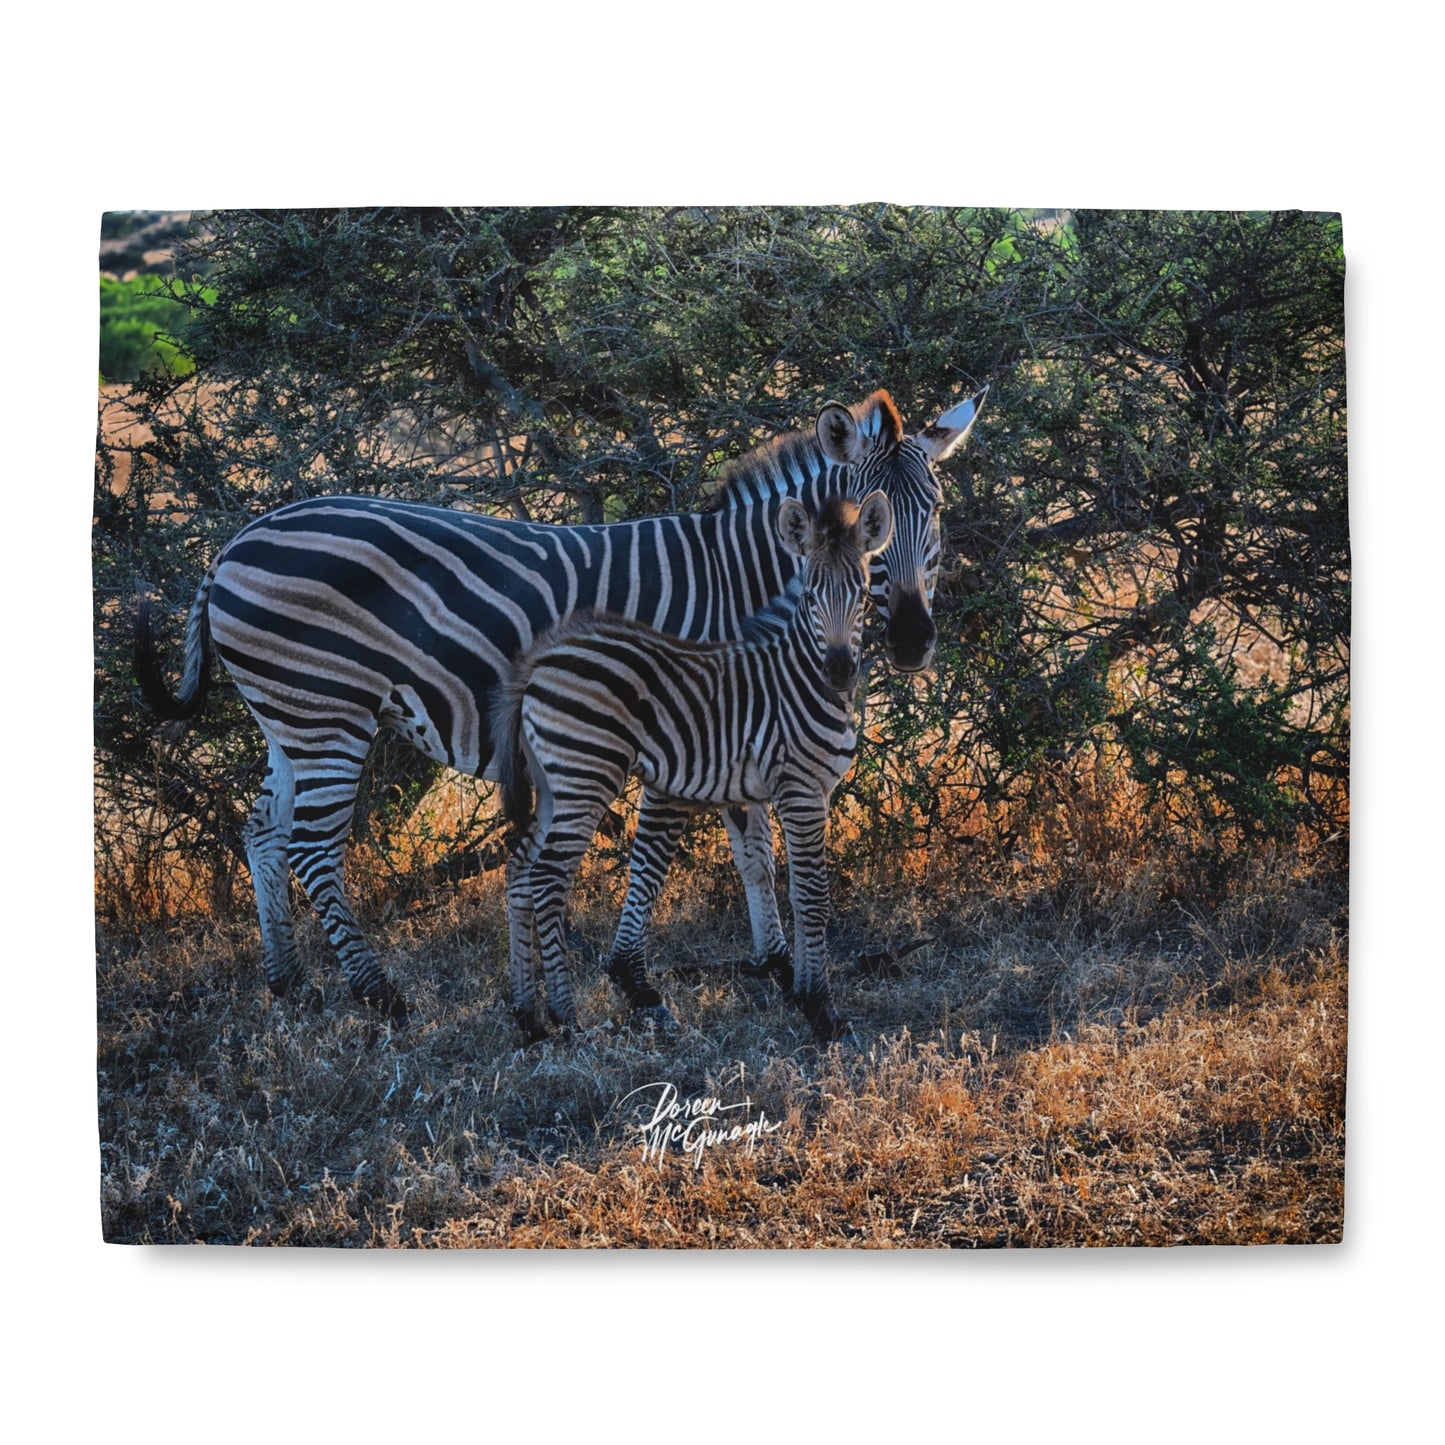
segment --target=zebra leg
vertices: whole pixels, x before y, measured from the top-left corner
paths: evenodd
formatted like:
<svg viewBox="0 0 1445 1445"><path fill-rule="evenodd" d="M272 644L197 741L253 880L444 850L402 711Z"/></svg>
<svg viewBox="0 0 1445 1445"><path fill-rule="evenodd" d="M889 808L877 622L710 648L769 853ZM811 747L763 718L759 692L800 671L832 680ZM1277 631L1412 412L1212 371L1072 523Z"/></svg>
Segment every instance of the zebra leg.
<svg viewBox="0 0 1445 1445"><path fill-rule="evenodd" d="M778 914L775 880L776 862L771 814L765 804L751 807L724 808L722 815L736 865L744 883L753 938L755 964L750 971L774 976L787 992L793 983L793 960Z"/></svg>
<svg viewBox="0 0 1445 1445"><path fill-rule="evenodd" d="M344 892L344 848L351 828L361 767L360 761L333 756L320 761L292 758L295 771L295 811L289 860L319 916L354 996L389 1019L404 1023L408 1010L404 998L395 990L369 946Z"/></svg>
<svg viewBox="0 0 1445 1445"><path fill-rule="evenodd" d="M633 1009L646 1009L658 1024L674 1022L657 991L648 983L644 955L644 943L654 907L672 861L684 827L693 809L688 805L644 789L629 864L628 891L605 971Z"/></svg>
<svg viewBox="0 0 1445 1445"><path fill-rule="evenodd" d="M557 1024L568 1029L576 1024L576 1008L566 956L565 911L579 865L590 845L607 804L578 806L570 810L558 809L542 832L529 874L536 938L546 983L548 1016Z"/></svg>
<svg viewBox="0 0 1445 1445"><path fill-rule="evenodd" d="M537 941L530 869L537 853L539 828L535 820L517 845L508 861L506 872L506 887L509 924L509 953L511 966L513 1014L527 1046L546 1039L548 1031L537 1007Z"/></svg>
<svg viewBox="0 0 1445 1445"><path fill-rule="evenodd" d="M825 847L828 798L813 791L783 794L776 800L787 848L790 893L795 929L794 978L791 997L798 1003L820 1039L834 1040L845 1031L846 1025L833 1008L827 974L826 925L830 909Z"/></svg>
<svg viewBox="0 0 1445 1445"><path fill-rule="evenodd" d="M286 857L293 825L295 779L291 761L280 747L271 743L266 778L243 835L259 916L268 989L277 997L283 996L300 973L300 958L295 939L289 895L290 868Z"/></svg>

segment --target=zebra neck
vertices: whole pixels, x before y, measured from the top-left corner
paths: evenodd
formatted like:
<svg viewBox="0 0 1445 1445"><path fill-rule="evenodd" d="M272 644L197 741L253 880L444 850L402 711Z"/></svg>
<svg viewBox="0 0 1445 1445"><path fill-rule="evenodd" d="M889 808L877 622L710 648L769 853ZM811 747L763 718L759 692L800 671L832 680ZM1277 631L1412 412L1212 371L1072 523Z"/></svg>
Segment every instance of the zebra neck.
<svg viewBox="0 0 1445 1445"><path fill-rule="evenodd" d="M817 452L813 469L797 465L734 479L727 492L728 503L711 512L697 514L700 542L710 553L720 584L730 595L732 615L739 623L782 595L800 571L798 561L783 548L777 533L777 515L785 498L796 497L815 512L825 498L845 492L851 475L849 469L830 465Z"/></svg>
<svg viewBox="0 0 1445 1445"><path fill-rule="evenodd" d="M803 694L813 697L821 704L821 710L842 719L851 719L856 688L842 694L827 684L823 672L824 654L801 601L796 600L785 625L770 636L761 636L753 645L754 651L771 653L783 666Z"/></svg>

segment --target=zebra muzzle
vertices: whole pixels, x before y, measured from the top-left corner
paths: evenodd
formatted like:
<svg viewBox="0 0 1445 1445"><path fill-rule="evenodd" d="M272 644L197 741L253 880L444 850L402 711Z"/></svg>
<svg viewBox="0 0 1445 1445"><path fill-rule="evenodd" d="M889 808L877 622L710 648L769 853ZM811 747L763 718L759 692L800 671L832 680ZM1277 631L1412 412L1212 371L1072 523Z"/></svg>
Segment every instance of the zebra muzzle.
<svg viewBox="0 0 1445 1445"><path fill-rule="evenodd" d="M846 648L831 647L825 654L823 665L823 676L829 687L841 693L850 691L856 684L859 671L859 660Z"/></svg>
<svg viewBox="0 0 1445 1445"><path fill-rule="evenodd" d="M901 671L916 671L928 666L932 659L937 637L937 628L921 593L910 591L904 593L893 602L884 636L885 651L891 665Z"/></svg>

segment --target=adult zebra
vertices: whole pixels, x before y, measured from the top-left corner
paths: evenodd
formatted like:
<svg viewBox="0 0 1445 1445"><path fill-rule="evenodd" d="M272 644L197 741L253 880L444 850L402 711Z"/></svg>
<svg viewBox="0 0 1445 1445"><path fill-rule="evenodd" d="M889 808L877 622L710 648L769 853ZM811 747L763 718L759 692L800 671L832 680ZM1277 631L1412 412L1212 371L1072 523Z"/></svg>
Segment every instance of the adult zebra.
<svg viewBox="0 0 1445 1445"><path fill-rule="evenodd" d="M796 495L816 507L824 497L882 489L896 518L893 542L875 564L870 588L885 622L885 649L894 665L908 671L926 666L933 652L932 592L938 566L941 486L932 466L965 440L985 394L963 401L910 437L886 391L851 408L830 402L811 433L786 433L732 463L709 510L598 526L547 526L375 498L333 497L299 501L250 522L213 560L189 610L181 691L174 696L161 675L149 609L142 601L137 624L137 673L146 701L162 719L192 716L205 702L212 648L219 653L268 742L268 771L245 833L270 989L283 995L301 969L287 893L290 871L302 881L355 996L397 1019L407 1010L372 952L344 894L343 855L364 760L379 730L395 732L431 757L468 774L485 775L492 760L488 712L497 679L538 634L578 608L600 608L691 639L735 640L746 618L783 591L798 565L777 541L774 521L783 499ZM612 958L630 968L689 807L645 791L634 844L634 874ZM788 954L776 907L771 823L763 809L733 809L724 818L747 891L756 949L779 964Z"/></svg>
<svg viewBox="0 0 1445 1445"><path fill-rule="evenodd" d="M528 1042L546 1035L536 1004L536 967L539 957L546 975L548 1013L557 1024L572 1025L577 1017L565 955L563 918L573 880L604 813L633 774L671 798L708 806L775 804L786 834L796 940L793 994L821 1038L836 1038L843 1026L831 1003L826 970L825 927L829 902L824 845L829 796L852 762L856 739L853 716L869 565L888 544L894 517L886 494L876 490L859 503L837 495L826 498L813 517L796 497L783 500L776 517L779 542L803 567L782 597L744 624L742 641L704 644L666 636L640 622L583 613L561 623L516 663L497 696L493 724L504 810L521 832L507 871L514 1014ZM620 980L635 1005L662 1009L656 995L640 976Z"/></svg>

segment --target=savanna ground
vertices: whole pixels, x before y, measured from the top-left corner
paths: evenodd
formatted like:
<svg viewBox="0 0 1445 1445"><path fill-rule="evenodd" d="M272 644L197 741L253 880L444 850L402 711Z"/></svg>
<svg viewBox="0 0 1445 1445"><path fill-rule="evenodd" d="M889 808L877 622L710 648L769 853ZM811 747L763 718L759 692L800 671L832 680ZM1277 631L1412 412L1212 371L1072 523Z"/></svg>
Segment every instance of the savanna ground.
<svg viewBox="0 0 1445 1445"><path fill-rule="evenodd" d="M660 906L650 959L682 1028L671 1038L631 1029L599 968L625 885L624 840L598 841L571 909L583 1036L523 1051L510 1021L501 871L423 890L369 889L365 846L352 853L374 942L413 1003L413 1022L395 1034L353 1004L309 912L301 925L313 990L278 1003L266 998L255 926L244 910L148 932L103 929L99 938L101 1197L108 1241L377 1246L847 1247L1302 1243L1340 1240L1343 1214L1347 894L1341 841L1304 856L1275 851L1224 870L1161 844L1147 810L1088 779L1036 816L1004 864L987 865L985 846L890 854L834 871L834 985L854 1037L823 1051L773 984L738 971L750 941L740 890L717 822L699 821ZM629 1091L665 1080L683 1096L713 1096L782 1126L759 1140L644 1158L639 1124L658 1092L622 1102Z"/></svg>

